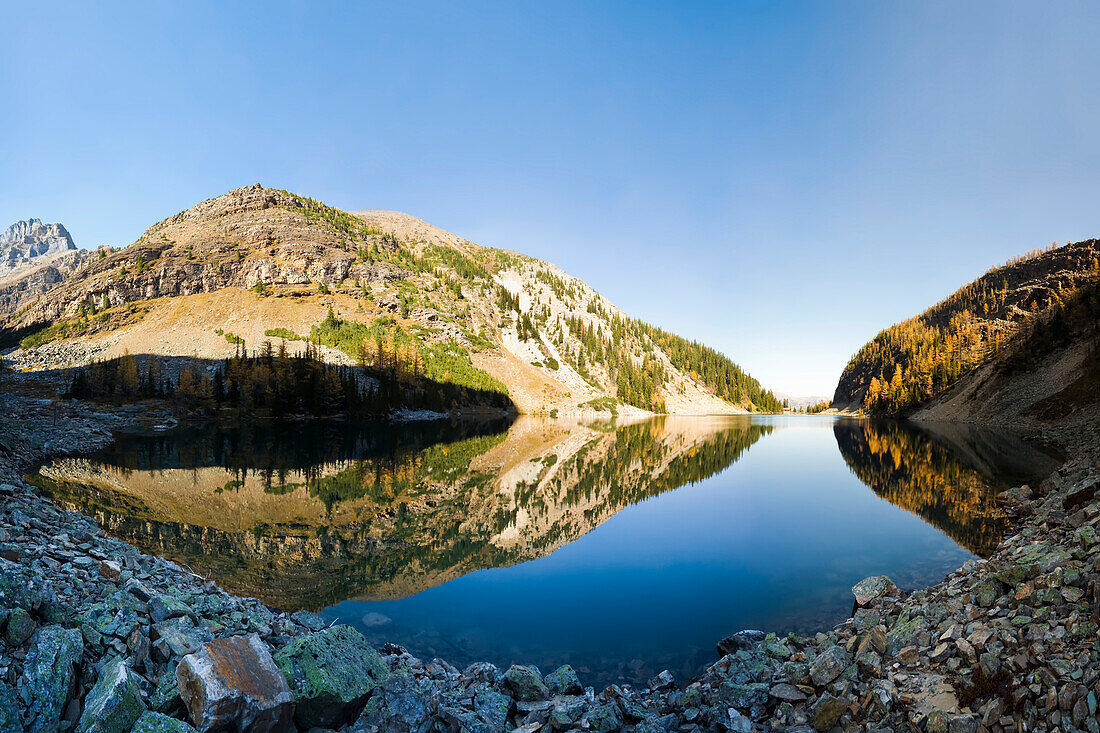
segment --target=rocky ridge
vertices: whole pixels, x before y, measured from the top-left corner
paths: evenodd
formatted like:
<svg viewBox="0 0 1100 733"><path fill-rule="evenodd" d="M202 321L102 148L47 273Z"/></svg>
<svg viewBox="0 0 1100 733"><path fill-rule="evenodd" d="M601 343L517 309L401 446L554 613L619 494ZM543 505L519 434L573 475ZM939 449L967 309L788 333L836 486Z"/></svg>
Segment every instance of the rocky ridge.
<svg viewBox="0 0 1100 733"><path fill-rule="evenodd" d="M721 395L659 339L671 338L629 318L582 281L543 261L512 252L482 247L406 215L388 211L350 214L306 198L256 184L215 197L150 227L134 244L85 264L78 276L48 286L39 298L5 302L0 291L0 343L16 343L27 334L41 334L8 358L28 369L49 361L28 354L50 340L74 349L61 357L65 364L78 364L86 353L109 359L126 353L225 358L235 350L216 330L234 334L254 349L273 332L308 335L331 307L341 319L365 325L390 321L428 346L453 344L465 351L473 365L504 384L520 412L641 414L661 403L669 413L727 414L770 409L769 394L752 378L716 354L736 384ZM88 348L109 338L112 344L104 349ZM290 338L292 351L302 342Z"/></svg>
<svg viewBox="0 0 1100 733"><path fill-rule="evenodd" d="M663 672L640 688L616 684L599 691L586 687L569 666L547 673L519 664L505 671L481 662L460 671L441 659L419 660L395 644L373 650L349 627L326 628L309 613L283 614L251 599L236 597L173 563L141 554L128 544L108 537L87 517L52 506L18 477L20 471L52 454L72 452L109 441L109 428L142 417L134 408L121 414L98 413L78 404L5 396L4 414L25 418L0 433L0 603L5 643L0 656L0 730L176 731L221 729L378 731L477 730L632 730L636 731L753 730L1099 731L1100 645L1097 638L1100 591L1100 480L1097 468L1098 431L1075 431L1064 443L1072 458L1038 486L1013 488L999 497L1018 529L987 561L971 562L934 587L906 594L885 578L870 578L854 587L854 616L836 629L809 637L742 631L718 643L719 659L698 678L682 684Z"/></svg>

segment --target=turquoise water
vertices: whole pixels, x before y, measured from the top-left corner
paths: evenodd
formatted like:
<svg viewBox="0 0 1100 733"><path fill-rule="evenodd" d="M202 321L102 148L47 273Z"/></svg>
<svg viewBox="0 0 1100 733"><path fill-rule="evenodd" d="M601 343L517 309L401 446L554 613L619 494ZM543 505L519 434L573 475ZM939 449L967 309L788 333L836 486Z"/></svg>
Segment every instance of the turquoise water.
<svg viewBox="0 0 1100 733"><path fill-rule="evenodd" d="M86 463L60 462L43 470L44 483L59 499L97 515L104 527L146 549L177 559L230 588L287 609L308 608L361 629L374 643L396 642L425 658L438 656L458 666L478 660L576 666L586 684L645 680L665 667L686 679L716 659L715 643L743 627L811 633L844 620L852 608L851 585L870 574L887 574L903 589L927 585L997 544L1005 528L991 494L1028 473L1041 470L1049 459L1007 436L970 432L944 435L902 424L795 416L715 419L670 418L626 426L586 426L524 420L512 425L366 425L328 430L321 440L310 426L128 437Z"/></svg>

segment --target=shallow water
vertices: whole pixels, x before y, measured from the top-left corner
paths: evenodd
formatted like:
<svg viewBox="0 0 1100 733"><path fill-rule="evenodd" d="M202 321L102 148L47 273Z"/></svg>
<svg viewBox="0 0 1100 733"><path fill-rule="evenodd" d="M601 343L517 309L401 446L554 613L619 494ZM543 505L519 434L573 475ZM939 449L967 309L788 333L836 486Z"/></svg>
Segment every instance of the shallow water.
<svg viewBox="0 0 1100 733"><path fill-rule="evenodd" d="M997 489L1048 471L1054 460L1008 435L952 427L946 430L816 416L660 419L629 425L591 425L524 418L512 424L317 425L181 431L153 436L122 436L111 448L87 459L62 459L44 468L36 482L61 502L95 515L104 528L146 550L177 560L231 589L288 610L307 608L360 628L374 643L397 642L423 657L439 656L459 666L475 660L534 663L546 669L568 661L590 685L620 680L640 683L665 667L687 678L715 659L715 642L743 627L810 633L842 621L851 610L850 586L867 575L885 573L906 589L932 584L969 559L993 550L1005 529L992 497Z"/></svg>

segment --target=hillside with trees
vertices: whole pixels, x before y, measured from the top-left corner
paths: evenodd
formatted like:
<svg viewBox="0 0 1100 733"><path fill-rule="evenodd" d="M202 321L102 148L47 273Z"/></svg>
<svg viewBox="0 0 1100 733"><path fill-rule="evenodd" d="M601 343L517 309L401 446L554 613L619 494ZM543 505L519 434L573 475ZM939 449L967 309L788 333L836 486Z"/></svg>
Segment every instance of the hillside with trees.
<svg viewBox="0 0 1100 733"><path fill-rule="evenodd" d="M1094 295L1100 279L1100 240L1088 240L1030 253L990 271L921 314L883 330L853 356L841 376L833 401L834 406L861 409L873 414L895 415L908 413L949 390L966 375L996 359L1010 358L1017 363L1057 342L1064 343L1095 316Z"/></svg>
<svg viewBox="0 0 1100 733"><path fill-rule="evenodd" d="M407 215L381 211L347 212L309 198L256 184L211 199L153 225L131 246L99 255L74 276L58 284L18 311L0 316L0 347L21 347L6 358L10 366L27 370L78 367L133 355L221 360L257 355L265 340L294 357L311 348L310 359L395 375L392 384L413 380L446 387L448 395L503 394L522 412L554 415L591 412L720 414L781 411L780 401L724 354L627 316L582 281L545 262L511 251L480 246Z"/></svg>

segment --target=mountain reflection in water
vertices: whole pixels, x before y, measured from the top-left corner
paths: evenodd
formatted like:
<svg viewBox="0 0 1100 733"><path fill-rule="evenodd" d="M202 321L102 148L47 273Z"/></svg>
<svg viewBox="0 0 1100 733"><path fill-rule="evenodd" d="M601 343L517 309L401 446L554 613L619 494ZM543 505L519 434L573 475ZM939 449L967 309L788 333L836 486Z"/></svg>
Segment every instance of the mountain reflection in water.
<svg viewBox="0 0 1100 733"><path fill-rule="evenodd" d="M988 554L1003 535L1003 518L991 496L1021 471L1019 465L1002 472L1003 456L1027 454L1037 472L1054 462L1008 436L947 435L905 424L808 417L664 417L627 425L579 423L523 417L513 423L299 424L191 430L148 436L122 435L111 447L86 459L58 459L30 479L61 503L94 516L104 529L147 552L177 560L235 593L251 595L284 610L332 608L331 615L418 618L418 635L434 613L462 605L444 597L464 588L474 614L486 597L485 582L496 592L538 593L523 585L519 564L570 550L546 567L573 562L560 578L564 588L610 588L631 578L671 589L695 579L675 594L687 619L705 604L716 634L685 659L663 649L644 650L657 661L665 651L683 672L705 662L709 645L742 622L808 631L834 621L851 602L845 588L868 573L890 571L901 584L933 582L972 554ZM914 516L889 512L909 540L875 539L882 522L875 495ZM749 607L711 592L715 583L738 585L756 601ZM730 468L765 437L778 442L740 470ZM467 654L541 653L521 646L497 651L470 641ZM577 600L593 617L575 621L599 625L598 599ZM440 654L458 664L461 644L447 640ZM810 525L835 512L833 534ZM387 639L404 643L396 626L379 630ZM598 674L625 673L580 659ZM709 557L705 570L675 567ZM630 583L609 604L629 602ZM423 653L439 650L425 640ZM562 659L560 649L542 659Z"/></svg>

